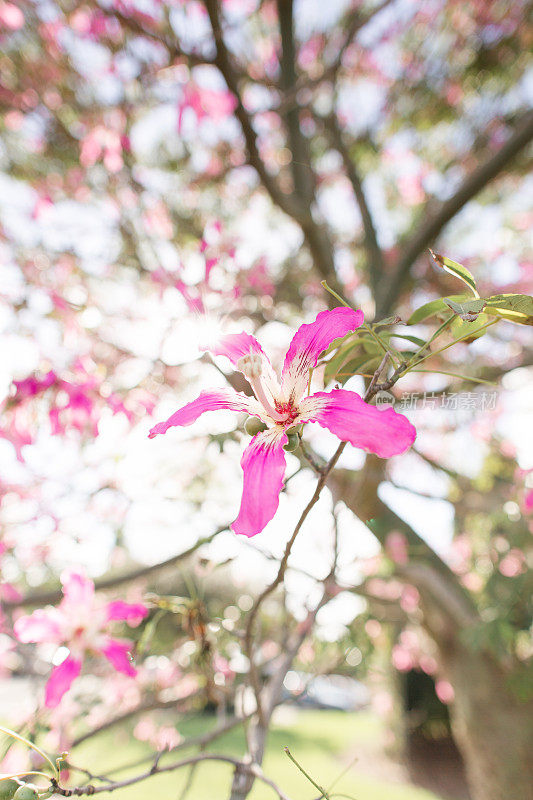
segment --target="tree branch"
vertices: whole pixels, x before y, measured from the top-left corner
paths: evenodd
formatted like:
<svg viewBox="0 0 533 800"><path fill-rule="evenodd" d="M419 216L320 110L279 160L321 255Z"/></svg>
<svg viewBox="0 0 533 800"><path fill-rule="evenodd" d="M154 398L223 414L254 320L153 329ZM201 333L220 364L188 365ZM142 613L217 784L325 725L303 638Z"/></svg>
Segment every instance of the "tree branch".
<svg viewBox="0 0 533 800"><path fill-rule="evenodd" d="M209 17L216 49L214 63L218 68L237 103L235 114L240 124L245 141L248 155L248 161L257 173L264 187L275 204L293 218L298 219L299 215L299 210L288 195L282 192L275 178L267 172L265 165L259 153L256 133L250 116L244 107L238 83L238 76L235 72L224 40L220 17L218 0L204 0Z"/></svg>
<svg viewBox="0 0 533 800"><path fill-rule="evenodd" d="M241 717L233 717L224 723L218 725L207 733L185 739L167 751L167 754L172 754L184 749L198 747L203 749L209 744L240 725L245 723L252 716L253 712ZM148 762L153 762L157 752L132 762L128 763L112 769L108 771L108 775L114 773L132 769L143 765ZM80 743L79 741L74 741L73 746ZM76 766L72 768L78 769ZM98 732L102 731L99 728Z"/></svg>
<svg viewBox="0 0 533 800"><path fill-rule="evenodd" d="M320 85L325 81L334 80L342 65L342 62L347 49L352 43L358 32L364 27L379 13L389 5L391 4L392 0L385 0L380 5L369 11L367 15L363 17L358 10L351 13L348 20L348 25L344 40L342 44L339 48L336 56L332 63L327 66L322 74L313 78L302 76L297 80L292 90L286 92L277 110L281 112L285 109L289 108L295 102L297 94L303 89L311 89ZM269 84L270 89L278 87Z"/></svg>
<svg viewBox="0 0 533 800"><path fill-rule="evenodd" d="M366 524L380 543L385 546L388 534L392 531L399 531L406 537L409 551L409 567L415 563L421 565L418 573L414 567L407 578L407 569L403 577L417 586L416 578L419 574L424 580L424 589L431 589L431 581L427 582L427 575L432 574L435 585L446 586L446 593L439 590L441 598L454 598L442 610L448 617L456 622L461 619L464 624L473 620L476 614L476 609L468 593L459 583L457 577L450 568L416 531L383 502L378 496L378 488L383 479L383 466L377 457L369 455L359 481L356 483L348 470L336 471L331 482L331 489L336 500L342 500L345 504L360 520Z"/></svg>
<svg viewBox="0 0 533 800"><path fill-rule="evenodd" d="M118 725L121 725L130 719L142 713L154 710L159 710L173 708L200 695L200 691L191 694L184 698L168 700L152 700L144 703L117 716L105 721L98 726L75 738L72 742L72 747L78 746L82 743L95 736Z"/></svg>
<svg viewBox="0 0 533 800"><path fill-rule="evenodd" d="M367 253L367 264L374 296L377 291L379 282L383 279L384 265L383 255L377 240L377 234L356 166L350 154L335 116L333 114L324 120L325 127L334 147L341 156L346 174L351 184L361 215L365 236L365 246Z"/></svg>
<svg viewBox="0 0 533 800"><path fill-rule="evenodd" d="M377 308L376 313L378 317L387 315L396 301L412 266L418 257L435 239L446 225L463 207L495 178L499 175L502 171L533 139L533 110L523 115L516 129L503 146L484 163L478 166L471 174L467 176L455 194L441 205L440 209L425 221L411 239L406 242L395 272L391 279L382 284L383 289L377 298Z"/></svg>
<svg viewBox="0 0 533 800"><path fill-rule="evenodd" d="M314 193L314 176L312 171L308 144L300 128L299 109L297 105L291 104L285 112L281 112L286 122L292 154L291 167L296 194L300 197L304 206L311 204ZM277 0L277 7L281 40L281 48L280 66L281 70L280 85L284 94L289 93L293 90L297 79L295 65L296 56L294 40L293 19L293 0Z"/></svg>
<svg viewBox="0 0 533 800"><path fill-rule="evenodd" d="M106 792L110 792L139 783L155 775L175 771L184 767L202 762L215 761L224 762L234 766L237 770L251 774L274 790L280 800L290 800L286 794L271 780L265 776L259 766L254 764L249 764L231 756L220 754L199 754L165 766L155 764L148 770L138 775L127 778L121 781L107 783L97 786L91 784L70 789L61 787L55 779L50 780L55 794L65 797L92 795Z"/></svg>
<svg viewBox="0 0 533 800"><path fill-rule="evenodd" d="M132 16L126 14L119 10L115 4L110 18L119 20L123 28L127 29L132 33L136 35L145 37L165 46L168 51L171 61L180 58L185 59L190 66L213 65L213 60L198 53L185 51L180 47L179 43L176 39L168 37L161 31L156 28L151 29L144 26L136 19ZM109 12L98 3L94 4L102 11L107 14Z"/></svg>
<svg viewBox="0 0 533 800"><path fill-rule="evenodd" d="M336 274L333 256L333 248L325 225L315 221L311 212L311 198L306 195L300 195L296 192L292 195L285 193L274 176L269 174L260 155L252 119L244 107L239 87L239 77L234 70L224 39L217 0L204 0L211 24L216 50L215 62L229 89L234 94L237 103L235 115L240 124L247 148L248 162L256 172L262 184L275 204L298 224L303 233L316 269L321 276L334 284L335 289L341 291ZM308 157L305 169L312 169Z"/></svg>
<svg viewBox="0 0 533 800"><path fill-rule="evenodd" d="M124 574L102 579L95 582L95 590L100 591L108 590L141 578L145 578L164 569L174 566L189 557L201 547L211 542L219 534L229 529L227 525L221 527L208 536L200 539L193 545L183 552L164 561L156 564L138 568ZM4 610L9 610L14 608L38 606L57 603L62 597L62 590L57 589L47 591L35 592L18 600L2 601L0 605Z"/></svg>

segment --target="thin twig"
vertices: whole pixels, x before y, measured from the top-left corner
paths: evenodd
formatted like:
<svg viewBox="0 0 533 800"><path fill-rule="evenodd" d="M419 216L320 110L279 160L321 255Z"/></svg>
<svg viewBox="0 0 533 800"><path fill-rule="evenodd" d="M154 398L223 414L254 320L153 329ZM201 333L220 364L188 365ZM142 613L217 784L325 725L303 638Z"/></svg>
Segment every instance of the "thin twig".
<svg viewBox="0 0 533 800"><path fill-rule="evenodd" d="M284 746L284 751L289 758L312 785L321 792L320 797L316 800L321 800L321 798L325 798L325 800L330 800L329 795L325 789L319 785L299 763L294 757L287 746Z"/></svg>

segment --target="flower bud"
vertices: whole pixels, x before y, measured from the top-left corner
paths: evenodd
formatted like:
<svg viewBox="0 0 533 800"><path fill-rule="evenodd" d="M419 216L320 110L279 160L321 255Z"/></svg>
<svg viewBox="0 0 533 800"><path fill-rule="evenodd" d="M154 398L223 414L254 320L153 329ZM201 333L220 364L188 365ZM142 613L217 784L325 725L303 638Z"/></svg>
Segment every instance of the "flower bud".
<svg viewBox="0 0 533 800"><path fill-rule="evenodd" d="M287 435L288 441L283 447L284 450L288 452L294 452L297 448L299 444L299 435L296 433L289 433L288 431Z"/></svg>
<svg viewBox="0 0 533 800"><path fill-rule="evenodd" d="M32 784L22 784L16 791L13 797L13 800L38 800L39 796L37 787Z"/></svg>
<svg viewBox="0 0 533 800"><path fill-rule="evenodd" d="M267 425L263 421L256 417L248 417L245 424L245 430L251 437L267 429Z"/></svg>
<svg viewBox="0 0 533 800"><path fill-rule="evenodd" d="M15 794L16 790L22 785L16 780L11 778L8 778L0 780L0 800L11 800Z"/></svg>

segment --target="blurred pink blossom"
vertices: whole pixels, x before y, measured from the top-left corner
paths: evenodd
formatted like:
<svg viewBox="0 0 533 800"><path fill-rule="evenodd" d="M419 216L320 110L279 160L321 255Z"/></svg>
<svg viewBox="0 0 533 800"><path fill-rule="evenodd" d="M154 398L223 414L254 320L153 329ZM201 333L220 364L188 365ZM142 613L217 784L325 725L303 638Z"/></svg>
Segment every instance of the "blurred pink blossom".
<svg viewBox="0 0 533 800"><path fill-rule="evenodd" d="M23 27L25 20L23 12L18 6L8 2L0 3L0 27L10 30L18 30Z"/></svg>
<svg viewBox="0 0 533 800"><path fill-rule="evenodd" d="M132 644L129 640L118 640L108 635L111 621L122 621L131 626L136 626L149 614L147 609L142 603L130 604L120 600L102 604L96 601L94 583L78 571L65 571L61 577L63 588L63 599L58 607L49 606L44 609L38 609L31 614L19 617L14 626L15 635L22 642L42 643L47 642L68 647L69 653L65 659L53 669L46 686L45 703L46 707L56 707L81 671L82 661L88 652L103 654L118 671L131 676L136 675L136 670L131 663L129 655Z"/></svg>
<svg viewBox="0 0 533 800"><path fill-rule="evenodd" d="M237 106L237 101L234 95L227 90L216 90L204 88L190 81L185 87L181 101L178 107L178 132L182 130L183 115L186 109L190 108L194 113L198 122L200 122L205 118L217 122L231 115Z"/></svg>

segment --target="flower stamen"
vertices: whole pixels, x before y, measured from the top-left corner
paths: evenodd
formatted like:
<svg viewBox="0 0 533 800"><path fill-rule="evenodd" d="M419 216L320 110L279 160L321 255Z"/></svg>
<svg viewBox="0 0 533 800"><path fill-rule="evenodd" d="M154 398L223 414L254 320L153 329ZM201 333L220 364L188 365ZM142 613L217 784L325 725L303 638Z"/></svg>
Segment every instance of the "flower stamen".
<svg viewBox="0 0 533 800"><path fill-rule="evenodd" d="M262 373L262 363L261 354L251 352L240 358L237 363L237 369L242 372L249 382L257 399L271 418L277 422L281 422L285 421L286 415L281 414L276 410L268 399L264 388L260 380Z"/></svg>

